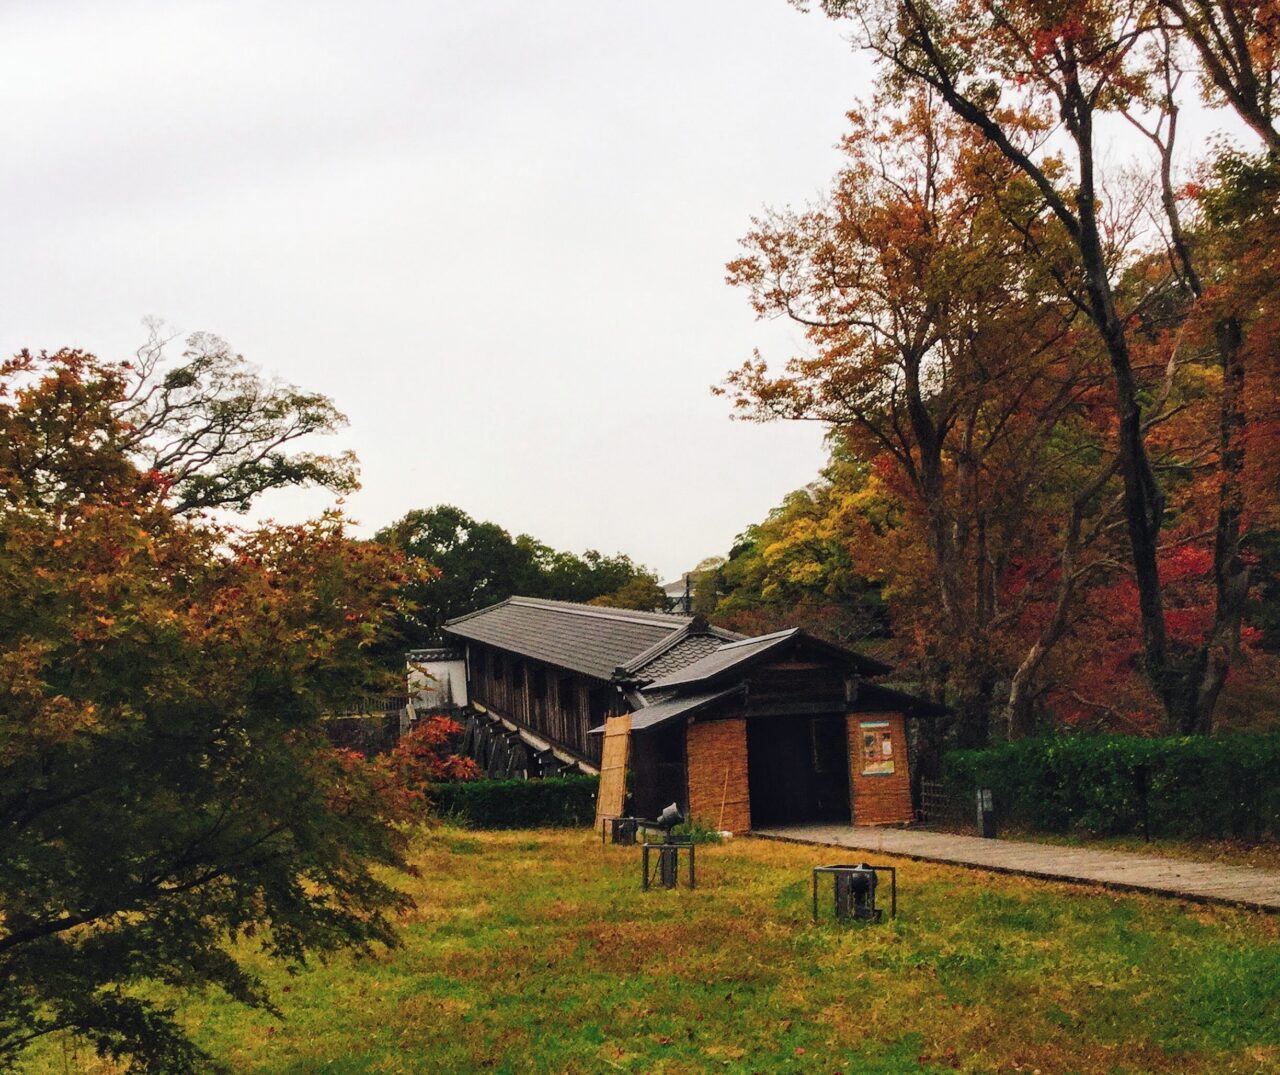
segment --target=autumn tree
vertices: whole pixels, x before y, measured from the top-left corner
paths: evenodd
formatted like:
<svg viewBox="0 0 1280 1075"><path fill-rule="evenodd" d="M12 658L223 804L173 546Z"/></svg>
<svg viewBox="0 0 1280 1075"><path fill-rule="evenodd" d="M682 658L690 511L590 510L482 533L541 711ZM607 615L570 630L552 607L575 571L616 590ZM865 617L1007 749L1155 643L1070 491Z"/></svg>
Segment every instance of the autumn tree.
<svg viewBox="0 0 1280 1075"><path fill-rule="evenodd" d="M1134 325L1153 295L1124 295L1119 280L1146 248L1127 244L1138 216L1131 208L1109 201L1102 138L1107 121L1168 105L1158 90L1169 67L1146 48L1156 35L1173 33L1195 46L1207 79L1269 145L1274 145L1271 93L1275 60L1273 5L1142 0L1068 0L1062 3L931 3L924 0L823 0L824 11L859 27L860 43L880 58L889 86L927 88L1030 183L1048 216L1066 237L1069 263L1051 257L1064 293L1089 320L1108 359L1119 474L1123 482L1125 516L1143 637L1143 664L1174 731L1206 731L1236 654L1249 577L1241 553L1240 473L1246 462L1239 434L1244 375L1238 317L1218 320L1212 341L1221 375L1219 443L1216 459L1219 491L1212 564L1215 593L1212 621L1201 636L1191 640L1170 632L1160 562L1168 492L1152 458L1148 437L1152 419L1144 407L1153 392ZM1161 229L1171 251L1168 278L1202 299L1180 235L1175 203L1165 197ZM1163 170L1167 194L1169 154L1160 154L1154 172Z"/></svg>
<svg viewBox="0 0 1280 1075"><path fill-rule="evenodd" d="M597 606L645 611L665 611L666 596L654 572L640 571L614 591L595 598L588 602Z"/></svg>
<svg viewBox="0 0 1280 1075"><path fill-rule="evenodd" d="M745 529L718 569L721 593L711 613L715 624L747 634L761 634L798 626L840 645L857 646L887 636L888 624L881 579L875 577L883 563L868 550L848 524L850 501L865 494L870 467L847 451L842 437L832 437L832 458L819 480L788 495L764 520Z"/></svg>
<svg viewBox="0 0 1280 1075"><path fill-rule="evenodd" d="M760 316L787 316L804 326L815 353L793 359L780 374L758 359L730 376L737 406L757 418L815 419L838 427L854 454L877 464L876 479L905 509L904 526L918 525L930 580L927 593L918 593L936 627L928 647L960 714L960 742L982 744L1007 662L996 637L1039 592L1024 585L1015 600L1005 586L1014 572L1031 559L1042 563L1027 577L1048 584L1094 570L1103 560L1071 564L1063 577L1059 560L1043 551L1067 541L1074 553L1108 532L1106 494L1113 470L1097 429L1098 354L1076 329L1074 309L1056 297L1056 280L1026 262L1029 241L1050 250L1060 238L1033 218L1011 222L1006 208L1031 197L1016 171L937 107L929 94L916 94L903 107L857 112L846 144L849 160L826 204L801 213L775 213L759 221L745 241L748 253L730 265L730 281L747 288ZM1066 523L1035 525L1055 499L1061 516L1078 516L1074 534ZM1050 650L1062 633L1050 630L1041 648Z"/></svg>
<svg viewBox="0 0 1280 1075"><path fill-rule="evenodd" d="M119 367L125 388L113 406L124 448L140 469L153 472L167 485L167 504L179 515L214 507L246 512L254 499L268 490L315 484L343 495L358 487L355 459L350 452L334 455L298 450L295 441L335 431L347 420L328 397L266 378L223 340L209 332L190 335L179 357L172 354L174 342L157 323L151 323L150 337L131 361Z"/></svg>
<svg viewBox="0 0 1280 1075"><path fill-rule="evenodd" d="M158 1072L207 1070L211 1063L189 1039L155 986L219 989L233 1001L271 1010L271 998L232 942L247 940L270 956L296 965L314 953L393 942L393 916L404 900L373 867L402 864L402 841L363 771L346 771L321 730L320 718L332 703L378 686L366 649L410 575L384 546L351 540L337 515L304 525L242 531L187 517L182 487L134 464L135 428L121 416L130 394L129 372L76 351L43 356L24 354L0 367L0 1066L10 1066L28 1044L58 1030L85 1037L101 1054Z"/></svg>
<svg viewBox="0 0 1280 1075"><path fill-rule="evenodd" d="M1231 107L1261 140L1269 153L1280 153L1280 131L1275 120L1280 101L1280 6L1273 0L1159 0L1169 28L1177 37L1189 42L1199 58L1203 80L1210 88L1209 101Z"/></svg>

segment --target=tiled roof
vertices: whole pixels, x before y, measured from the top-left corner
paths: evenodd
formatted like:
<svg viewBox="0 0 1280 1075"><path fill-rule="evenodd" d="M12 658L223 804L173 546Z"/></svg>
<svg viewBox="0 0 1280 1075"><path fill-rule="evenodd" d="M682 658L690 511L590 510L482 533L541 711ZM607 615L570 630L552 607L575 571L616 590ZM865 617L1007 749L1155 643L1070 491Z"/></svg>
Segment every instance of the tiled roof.
<svg viewBox="0 0 1280 1075"><path fill-rule="evenodd" d="M785 648L794 641L830 653L845 661L863 675L880 675L890 671L889 666L814 638L796 628L763 636L725 643L706 656L649 684L645 689L659 691L711 682L765 655Z"/></svg>
<svg viewBox="0 0 1280 1075"><path fill-rule="evenodd" d="M671 645L635 670L636 679L644 681L653 681L675 672L715 652L722 646L726 644L726 640L712 634L701 634L690 634Z"/></svg>
<svg viewBox="0 0 1280 1075"><path fill-rule="evenodd" d="M616 669L683 633L690 622L686 617L513 596L504 602L447 622L444 629L453 636L479 642L607 681Z"/></svg>
<svg viewBox="0 0 1280 1075"><path fill-rule="evenodd" d="M657 677L646 690L663 690L704 681L730 669L758 655L781 645L798 634L796 629L724 644L702 658L662 677Z"/></svg>

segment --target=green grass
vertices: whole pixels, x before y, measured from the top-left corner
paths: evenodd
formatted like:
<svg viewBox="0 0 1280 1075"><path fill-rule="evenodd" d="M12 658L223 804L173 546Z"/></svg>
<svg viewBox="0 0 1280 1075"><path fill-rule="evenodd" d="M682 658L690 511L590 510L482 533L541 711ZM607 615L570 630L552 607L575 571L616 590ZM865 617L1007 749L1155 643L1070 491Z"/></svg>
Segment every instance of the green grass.
<svg viewBox="0 0 1280 1075"><path fill-rule="evenodd" d="M214 996L187 1002L183 1014L200 1041L238 1072L846 1072L1215 1072L1280 1071L1280 921L1271 916L900 861L899 918L879 926L811 925L808 868L831 857L818 849L743 839L698 847L698 890L639 892L637 848L604 847L585 831L484 833L443 827L421 832L414 849L421 876L406 880L419 906L404 916L402 947L367 959L340 959L296 974L261 964L285 1018L245 1010ZM52 1041L30 1066L34 1073L114 1070Z"/></svg>

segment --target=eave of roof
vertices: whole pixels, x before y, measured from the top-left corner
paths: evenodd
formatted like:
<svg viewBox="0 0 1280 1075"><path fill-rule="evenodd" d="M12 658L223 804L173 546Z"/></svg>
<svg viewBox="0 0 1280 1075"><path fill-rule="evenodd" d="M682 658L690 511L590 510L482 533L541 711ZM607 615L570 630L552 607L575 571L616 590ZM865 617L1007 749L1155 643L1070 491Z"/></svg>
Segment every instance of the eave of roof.
<svg viewBox="0 0 1280 1075"><path fill-rule="evenodd" d="M630 716L630 730L634 732L647 730L666 723L679 717L689 716L706 708L725 698L742 693L743 684L735 684L730 687L714 691L660 698L633 712ZM588 734L601 734L605 729L601 727L589 730Z"/></svg>

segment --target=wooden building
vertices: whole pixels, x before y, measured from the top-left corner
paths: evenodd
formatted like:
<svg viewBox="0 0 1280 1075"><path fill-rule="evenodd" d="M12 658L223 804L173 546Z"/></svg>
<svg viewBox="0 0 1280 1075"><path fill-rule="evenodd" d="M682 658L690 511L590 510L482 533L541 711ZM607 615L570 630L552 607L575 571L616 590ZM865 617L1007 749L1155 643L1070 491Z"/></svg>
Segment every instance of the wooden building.
<svg viewBox="0 0 1280 1075"><path fill-rule="evenodd" d="M473 707L526 736L532 749L552 752L590 772L599 771L606 728L615 758L625 758L635 813L652 817L673 800L701 823L729 831L817 821L877 824L909 822L912 816L906 720L938 716L943 708L873 682L890 671L886 665L794 630L749 639L711 627L700 619L517 597L450 622L445 630L465 647L469 698Z"/></svg>

